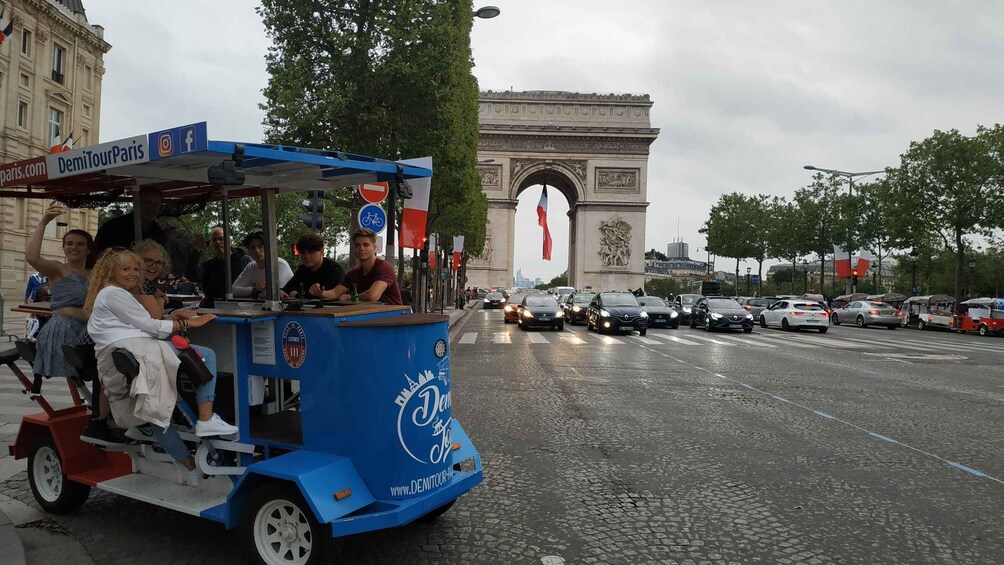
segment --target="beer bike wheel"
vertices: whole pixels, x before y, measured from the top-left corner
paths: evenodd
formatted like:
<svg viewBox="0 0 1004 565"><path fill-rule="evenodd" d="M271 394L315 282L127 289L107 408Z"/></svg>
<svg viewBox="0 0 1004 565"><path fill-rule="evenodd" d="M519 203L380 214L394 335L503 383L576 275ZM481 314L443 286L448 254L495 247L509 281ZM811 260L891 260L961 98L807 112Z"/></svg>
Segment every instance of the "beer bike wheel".
<svg viewBox="0 0 1004 565"><path fill-rule="evenodd" d="M64 514L72 512L80 508L85 502L89 495L90 487L86 485L72 481L66 477L62 470L62 459L52 439L46 438L35 445L30 453L28 465L29 473L29 485L36 500L45 511L52 514Z"/></svg>
<svg viewBox="0 0 1004 565"><path fill-rule="evenodd" d="M283 483L269 483L260 487L249 500L243 523L245 549L253 562L265 565L311 565L324 562L327 553L334 543L327 528L316 520L310 508L294 485Z"/></svg>

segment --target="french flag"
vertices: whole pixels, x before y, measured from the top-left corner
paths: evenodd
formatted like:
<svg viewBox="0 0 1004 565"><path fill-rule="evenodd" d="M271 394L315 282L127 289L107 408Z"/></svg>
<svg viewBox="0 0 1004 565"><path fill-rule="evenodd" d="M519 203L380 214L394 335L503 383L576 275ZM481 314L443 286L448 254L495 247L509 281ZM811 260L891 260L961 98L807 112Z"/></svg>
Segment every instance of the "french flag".
<svg viewBox="0 0 1004 565"><path fill-rule="evenodd" d="M463 251L464 243L465 236L461 235L462 236L454 236L453 243L453 269L456 270L460 269L461 257Z"/></svg>
<svg viewBox="0 0 1004 565"><path fill-rule="evenodd" d="M2 31L2 35L0 35L0 45L12 34L14 23L12 17L3 28ZM4 14L5 10L0 11L0 24L2 24L4 19Z"/></svg>
<svg viewBox="0 0 1004 565"><path fill-rule="evenodd" d="M842 248L834 244L834 265L836 277L841 278L848 278L852 276L851 261L850 253L842 249Z"/></svg>
<svg viewBox="0 0 1004 565"><path fill-rule="evenodd" d="M547 222L547 187L544 185L540 199L537 206L538 225L542 227L544 236L543 245L543 260L551 261L552 241Z"/></svg>
<svg viewBox="0 0 1004 565"><path fill-rule="evenodd" d="M429 269L436 269L436 259L438 255L437 250L437 241L436 234L431 234L429 237Z"/></svg>
<svg viewBox="0 0 1004 565"><path fill-rule="evenodd" d="M58 134L49 150L49 154L53 154L68 151L72 149L74 141L71 133L67 138L65 142L62 142L60 136Z"/></svg>
<svg viewBox="0 0 1004 565"><path fill-rule="evenodd" d="M866 250L861 250L858 257L855 268L858 272L860 276L867 272L874 257L870 251Z"/></svg>
<svg viewBox="0 0 1004 565"><path fill-rule="evenodd" d="M426 236L429 202L431 190L431 177L413 179L409 181L413 194L412 198L405 200L401 218L399 233L399 239L401 248L422 249ZM423 158L411 159L400 161L402 163L424 168L432 169L432 157L424 157Z"/></svg>

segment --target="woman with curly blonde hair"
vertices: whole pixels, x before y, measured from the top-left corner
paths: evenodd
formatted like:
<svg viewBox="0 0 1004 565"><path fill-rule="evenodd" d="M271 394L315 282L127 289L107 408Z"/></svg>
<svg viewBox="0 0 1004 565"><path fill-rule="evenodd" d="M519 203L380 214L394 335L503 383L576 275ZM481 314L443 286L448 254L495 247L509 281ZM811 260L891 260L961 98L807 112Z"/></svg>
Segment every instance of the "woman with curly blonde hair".
<svg viewBox="0 0 1004 565"><path fill-rule="evenodd" d="M171 424L171 417L177 401L176 377L179 366L178 351L167 339L172 333L203 326L215 319L215 315L197 316L195 312L182 310L172 313L170 319L154 319L137 299L142 277L142 259L136 252L112 248L103 254L94 267L84 309L89 314L88 331L94 343L100 379L111 405L111 414L120 426L138 426L149 422L154 437L170 455L188 470L186 482L192 485L200 484L202 477L189 450ZM196 387L199 418L195 426L195 435L202 437L237 434L238 429L222 420L213 410L216 377L215 356L210 349L193 346L205 359L213 379ZM116 368L111 354L120 348L132 353L140 363L140 373L129 383Z"/></svg>

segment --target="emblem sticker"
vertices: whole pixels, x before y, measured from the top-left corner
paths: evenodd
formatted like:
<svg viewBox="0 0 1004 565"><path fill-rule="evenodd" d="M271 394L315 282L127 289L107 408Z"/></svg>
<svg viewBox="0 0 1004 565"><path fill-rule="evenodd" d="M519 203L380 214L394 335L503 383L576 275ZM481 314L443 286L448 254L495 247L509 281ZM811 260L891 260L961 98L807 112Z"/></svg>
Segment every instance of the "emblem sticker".
<svg viewBox="0 0 1004 565"><path fill-rule="evenodd" d="M447 348L447 344L445 340L439 339L435 344L434 348L434 352L437 357L441 359L446 356Z"/></svg>
<svg viewBox="0 0 1004 565"><path fill-rule="evenodd" d="M281 343L283 356L285 361L290 367L295 369L300 367L304 363L307 351L306 338L305 333L301 325L296 322L290 322L283 328Z"/></svg>
<svg viewBox="0 0 1004 565"><path fill-rule="evenodd" d="M428 370L419 373L415 380L405 374L406 385L394 401L399 407L397 426L398 436L401 446L410 457L419 463L437 465L445 463L452 452L451 427L451 400L448 358L440 362L438 375Z"/></svg>

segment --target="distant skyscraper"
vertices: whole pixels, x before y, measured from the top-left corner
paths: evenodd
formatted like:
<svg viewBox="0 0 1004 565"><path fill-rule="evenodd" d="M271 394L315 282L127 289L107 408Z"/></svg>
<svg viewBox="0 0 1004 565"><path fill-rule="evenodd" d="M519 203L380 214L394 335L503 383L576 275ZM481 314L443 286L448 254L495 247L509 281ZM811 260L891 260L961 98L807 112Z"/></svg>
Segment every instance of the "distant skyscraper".
<svg viewBox="0 0 1004 565"><path fill-rule="evenodd" d="M670 243L667 246L667 256L669 260L678 259L689 259L689 244L681 241Z"/></svg>

